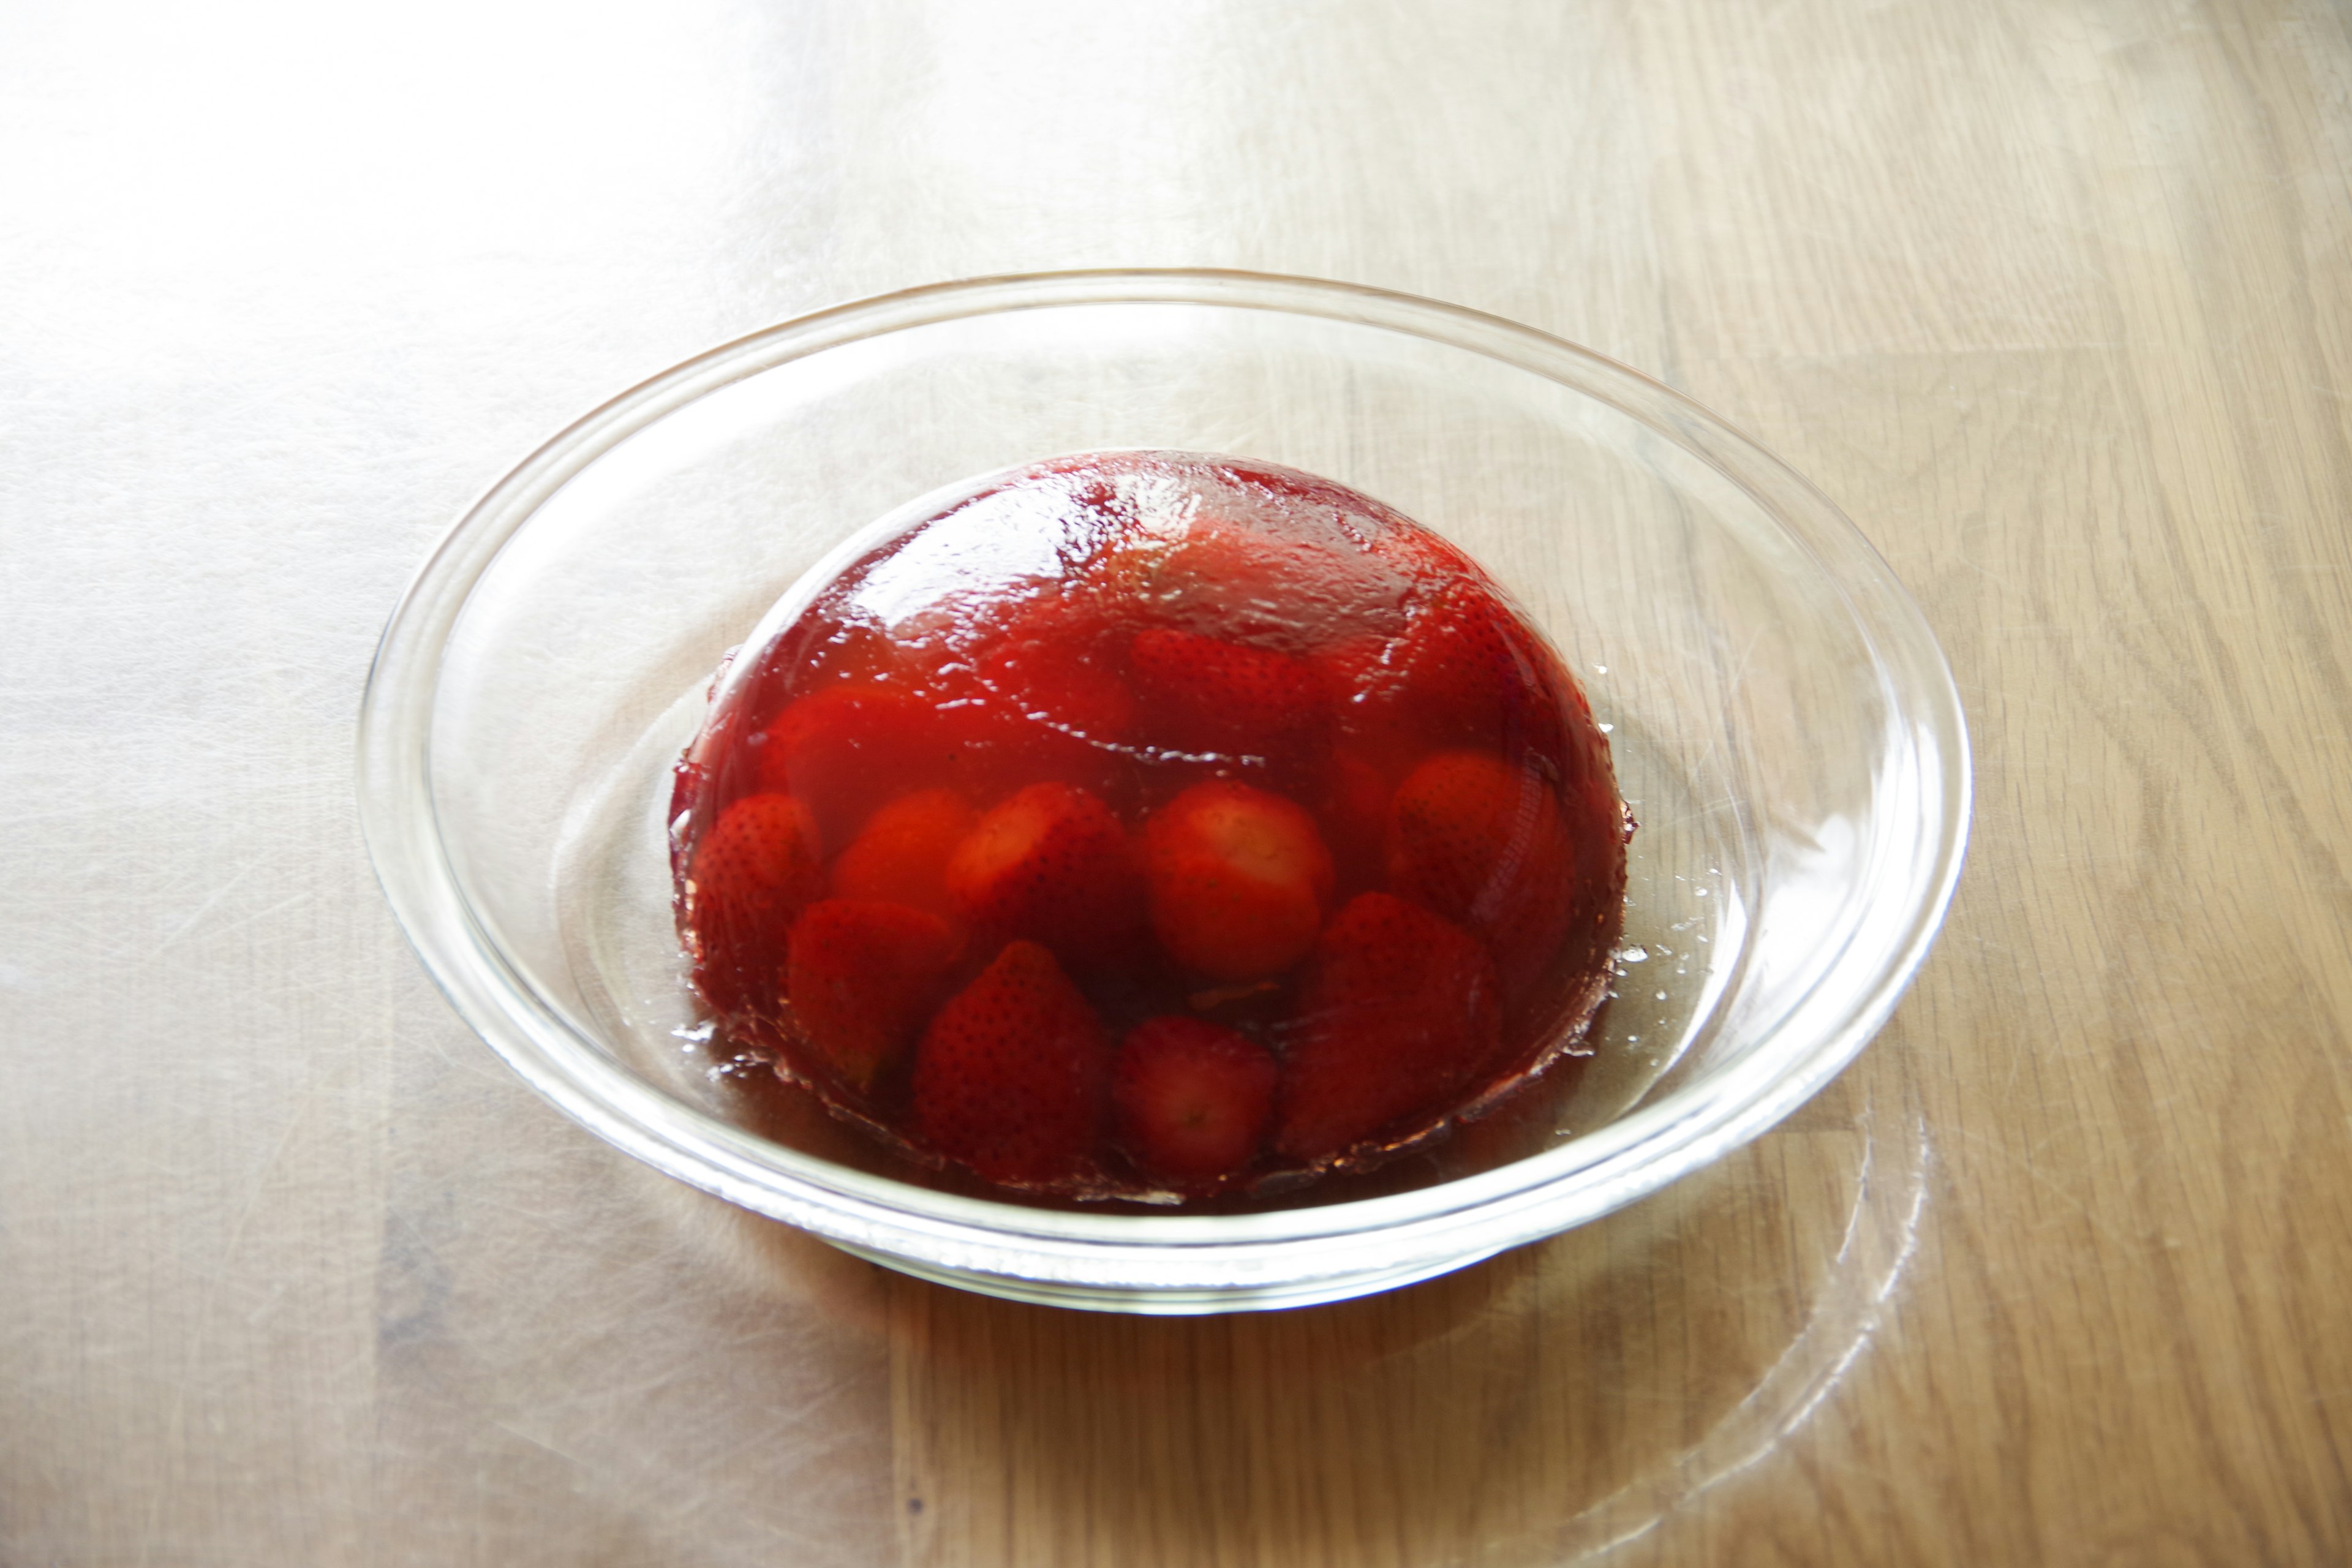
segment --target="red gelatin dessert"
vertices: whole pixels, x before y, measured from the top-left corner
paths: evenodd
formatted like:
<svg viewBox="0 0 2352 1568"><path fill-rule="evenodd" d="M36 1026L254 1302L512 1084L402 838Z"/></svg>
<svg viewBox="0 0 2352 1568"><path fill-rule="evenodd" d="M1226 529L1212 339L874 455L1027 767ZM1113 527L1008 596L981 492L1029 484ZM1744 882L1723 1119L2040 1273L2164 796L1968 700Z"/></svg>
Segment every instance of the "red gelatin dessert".
<svg viewBox="0 0 2352 1568"><path fill-rule="evenodd" d="M1387 507L1325 479L1262 463L1176 452L1119 452L1055 459L929 499L873 530L772 616L772 636L732 662L677 773L671 844L681 937L719 1037L912 1156L1016 1190L1087 1198L1198 1199L1373 1163L1485 1109L1580 1047L1601 1005L1621 924L1629 832L1603 736L1557 654L1467 556Z"/></svg>

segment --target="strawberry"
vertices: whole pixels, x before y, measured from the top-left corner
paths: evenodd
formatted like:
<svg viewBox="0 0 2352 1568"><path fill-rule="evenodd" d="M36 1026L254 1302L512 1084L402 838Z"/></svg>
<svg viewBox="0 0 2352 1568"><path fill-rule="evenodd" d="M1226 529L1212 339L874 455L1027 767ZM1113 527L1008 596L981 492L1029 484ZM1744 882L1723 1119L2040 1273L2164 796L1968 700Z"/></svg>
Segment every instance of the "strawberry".
<svg viewBox="0 0 2352 1568"><path fill-rule="evenodd" d="M1512 764L1492 752L1457 751L1438 753L1423 762L1401 784L1390 805L1384 858L1389 888L1468 928L1492 944L1508 996L1515 998L1556 958L1575 890L1575 856L1554 792L1532 767Z"/></svg>
<svg viewBox="0 0 2352 1568"><path fill-rule="evenodd" d="M1199 752L1263 752L1320 724L1328 715L1322 675L1310 661L1268 648L1226 641L1189 631L1156 628L1136 634L1129 653L1137 689L1150 710L1153 734L1176 749Z"/></svg>
<svg viewBox="0 0 2352 1568"><path fill-rule="evenodd" d="M895 902L948 919L955 909L946 890L945 871L948 858L978 820L972 809L953 789L933 788L901 795L874 813L857 837L834 863L829 880L834 898Z"/></svg>
<svg viewBox="0 0 2352 1568"><path fill-rule="evenodd" d="M1145 829L1145 869L1152 929L1165 950L1180 963L1214 979L1239 982L1269 978L1289 968L1313 946L1334 882L1334 864L1310 815L1287 799L1246 785L1220 780L1192 786L1154 814Z"/></svg>
<svg viewBox="0 0 2352 1568"><path fill-rule="evenodd" d="M1439 742L1453 716L1417 703L1390 662L1402 639L1381 634L1366 634L1345 639L1318 655L1315 661L1332 702L1335 757L1344 752L1392 785L1415 759Z"/></svg>
<svg viewBox="0 0 2352 1568"><path fill-rule="evenodd" d="M1274 1142L1283 1156L1313 1163L1340 1155L1386 1130L1408 1135L1421 1130L1411 1123L1441 1110L1498 1045L1500 1025L1494 963L1477 940L1453 924L1392 894L1362 893L1339 910L1321 935L1301 990L1283 1072Z"/></svg>
<svg viewBox="0 0 2352 1568"><path fill-rule="evenodd" d="M1407 775L1391 801L1384 840L1384 864L1391 889L1475 930L1489 930L1522 909L1532 886L1564 883L1571 871L1557 799L1536 771L1485 751L1451 751L1432 755Z"/></svg>
<svg viewBox="0 0 2352 1568"><path fill-rule="evenodd" d="M820 841L812 815L799 800L776 793L741 796L726 806L695 848L687 881L682 922L695 963L695 982L712 1007L721 1013L769 1010L777 996L787 935L804 906L824 891Z"/></svg>
<svg viewBox="0 0 2352 1568"><path fill-rule="evenodd" d="M1119 1137L1141 1169L1181 1185L1209 1186L1244 1168L1256 1153L1272 1112L1279 1069L1266 1051L1236 1031L1181 1015L1153 1017L1129 1032L1114 1068L1112 1094Z"/></svg>
<svg viewBox="0 0 2352 1568"><path fill-rule="evenodd" d="M749 744L755 752L761 788L788 791L806 803L829 840L846 840L857 830L872 803L918 789L951 785L985 770L996 739L985 715L912 689L881 685L848 684L823 688L797 700Z"/></svg>
<svg viewBox="0 0 2352 1568"><path fill-rule="evenodd" d="M991 1181L1043 1186L1083 1174L1091 1164L1100 1138L1111 1052L1098 1017L1044 946L1018 940L1007 945L982 973L940 1008L920 1037L913 1071L913 1114L916 1131L929 1145Z"/></svg>
<svg viewBox="0 0 2352 1568"><path fill-rule="evenodd" d="M945 921L935 915L898 903L830 898L811 904L791 930L784 990L802 1034L848 1086L863 1093L879 1072L906 1051L935 1004L960 945Z"/></svg>
<svg viewBox="0 0 2352 1568"><path fill-rule="evenodd" d="M1002 728L1001 757L989 783L1004 789L1054 776L1101 793L1115 790L1128 765L1118 748L1134 728L1137 700L1113 662L1114 643L1101 616L1077 604L1051 597L1029 607L976 661L976 679Z"/></svg>
<svg viewBox="0 0 2352 1568"><path fill-rule="evenodd" d="M1320 660L1323 674L1335 689L1342 729L1375 750L1412 752L1441 744L1527 745L1557 759L1561 742L1556 661L1490 589L1468 580L1457 582L1415 610L1396 637L1353 637Z"/></svg>
<svg viewBox="0 0 2352 1568"><path fill-rule="evenodd" d="M960 917L993 938L1027 937L1041 942L1072 963L1094 963L1115 955L1126 947L1142 924L1142 890L1133 851L1123 826L1096 795L1065 784L1048 780L1020 790L983 815L949 858L944 873L948 896Z"/></svg>
<svg viewBox="0 0 2352 1568"><path fill-rule="evenodd" d="M1135 717L1135 698L1111 663L1108 630L1099 615L1057 598L1048 598L1025 610L976 663L980 682L1026 719L1092 741L1115 743L1125 739Z"/></svg>

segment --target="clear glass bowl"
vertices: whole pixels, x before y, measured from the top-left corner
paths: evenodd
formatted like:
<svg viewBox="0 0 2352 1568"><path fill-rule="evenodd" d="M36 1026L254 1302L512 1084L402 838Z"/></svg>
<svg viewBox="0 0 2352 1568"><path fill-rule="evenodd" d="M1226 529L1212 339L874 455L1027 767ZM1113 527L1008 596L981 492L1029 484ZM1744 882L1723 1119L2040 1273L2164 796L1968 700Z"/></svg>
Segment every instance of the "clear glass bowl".
<svg viewBox="0 0 2352 1568"><path fill-rule="evenodd" d="M1201 1313L1333 1300L1434 1275L1607 1214L1759 1135L1835 1076L1884 1021L1932 941L1961 865L1970 795L1964 720L1940 649L1884 563L1829 501L1772 457L1675 393L1588 351L1485 314L1359 287L1240 273L1156 271L1008 277L919 289L806 316L711 351L619 396L551 440L482 497L430 557L389 621L361 712L362 821L385 892L424 962L460 1013L523 1078L599 1136L676 1177L903 1271L1001 1296L1117 1310ZM1457 541L1507 584L1560 647L1610 727L1621 786L1636 811L1624 952L1591 1065L1423 1157L1246 1214L1157 1214L1027 1205L938 1190L816 1111L747 1114L740 1087L707 1055L676 945L663 826L671 763L696 727L714 667L799 576L866 523L948 482L1056 454L1123 447L1192 448L1286 463L1363 490Z"/></svg>

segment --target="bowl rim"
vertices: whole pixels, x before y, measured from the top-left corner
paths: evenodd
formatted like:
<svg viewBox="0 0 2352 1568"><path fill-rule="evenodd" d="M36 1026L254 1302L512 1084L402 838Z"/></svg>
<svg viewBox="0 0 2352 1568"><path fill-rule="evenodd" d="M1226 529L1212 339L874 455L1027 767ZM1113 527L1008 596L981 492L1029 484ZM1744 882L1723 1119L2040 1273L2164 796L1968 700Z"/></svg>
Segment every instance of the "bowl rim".
<svg viewBox="0 0 2352 1568"><path fill-rule="evenodd" d="M1651 1193L1769 1129L1840 1072L1885 1021L1933 942L1966 858L1972 783L1966 724L1948 665L1916 605L1862 533L1822 491L1727 423L1653 378L1578 344L1486 312L1365 285L1232 269L1127 268L1000 275L920 285L803 314L708 350L605 401L544 442L464 510L420 566L387 621L361 700L356 748L361 823L379 879L408 941L453 1007L530 1086L597 1135L688 1184L864 1251L917 1258L953 1275L1098 1291L1287 1294L1364 1271L1366 1239L1377 1236L1382 1273L1466 1261L1583 1223ZM938 1192L797 1153L678 1101L620 1064L583 1023L535 992L473 912L437 828L430 738L444 651L470 592L505 545L572 477L635 432L726 385L839 346L969 317L1104 304L1191 304L1268 311L1400 332L1482 355L1609 405L1693 454L1748 495L1839 590L1874 660L1889 712L1907 721L1890 749L1932 809L1900 844L1899 896L1875 893L1840 952L1751 1055L1706 1080L1706 1094L1678 1089L1554 1149L1490 1171L1402 1194L1238 1216L1058 1211Z"/></svg>

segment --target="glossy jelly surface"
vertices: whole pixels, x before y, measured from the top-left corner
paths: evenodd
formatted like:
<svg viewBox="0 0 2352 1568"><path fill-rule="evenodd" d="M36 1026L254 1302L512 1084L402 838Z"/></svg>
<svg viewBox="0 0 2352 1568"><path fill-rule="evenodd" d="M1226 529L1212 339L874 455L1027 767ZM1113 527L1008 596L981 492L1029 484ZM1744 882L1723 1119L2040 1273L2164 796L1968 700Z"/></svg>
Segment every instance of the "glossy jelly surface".
<svg viewBox="0 0 2352 1568"><path fill-rule="evenodd" d="M1558 656L1473 561L1388 507L1324 479L1249 460L1164 451L1065 457L973 483L916 518L887 522L762 646L740 652L678 769L671 827L679 931L719 1037L912 1157L1017 1192L1181 1202L1294 1186L1328 1171L1364 1168L1478 1113L1579 1049L1601 1003L1622 917L1629 819L1616 792L1605 739Z"/></svg>

